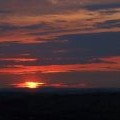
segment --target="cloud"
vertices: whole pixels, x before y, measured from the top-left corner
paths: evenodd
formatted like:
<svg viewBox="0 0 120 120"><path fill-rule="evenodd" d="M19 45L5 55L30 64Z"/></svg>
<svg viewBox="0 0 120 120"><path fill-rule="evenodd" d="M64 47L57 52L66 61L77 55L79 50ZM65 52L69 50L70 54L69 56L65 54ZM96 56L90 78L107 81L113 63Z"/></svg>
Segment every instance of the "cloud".
<svg viewBox="0 0 120 120"><path fill-rule="evenodd" d="M110 32L108 33L100 33L88 34L84 34L68 35L60 36L54 39L51 39L51 41L47 41L43 43L23 43L9 42L1 43L0 52L1 58L0 65L5 66L6 64L6 67L10 65L21 65L21 64L25 66L39 66L58 65L77 65L79 64L87 66L95 64L101 65L101 67L108 64L109 65L117 64L117 61L109 61L102 59L105 58L120 56L120 52L119 48L120 44L119 38L120 36L119 32ZM23 59L30 59L35 59L35 61L26 62L20 61ZM19 62L14 60L18 58L20 58ZM28 56L22 56L24 55L30 55ZM3 59L6 58L6 60ZM117 66L116 69L118 69Z"/></svg>
<svg viewBox="0 0 120 120"><path fill-rule="evenodd" d="M28 25L21 25L23 26L17 25L6 23L2 23L0 26L0 31L3 32L12 31L16 30L20 30L29 29L27 30L41 29L47 28L50 26L45 23L41 23Z"/></svg>
<svg viewBox="0 0 120 120"><path fill-rule="evenodd" d="M119 74L120 74L119 70L118 72L116 71L105 71L107 72L103 71L99 72L98 71L94 72L96 71L92 72L94 71L88 72L89 71L77 72L72 71L74 72L60 73L54 73L50 74L49 72L49 74L47 73L43 76L45 76L44 78L45 82L50 83L58 83L60 82L64 84L64 83L66 84L67 82L67 85L71 86L73 85L77 87L77 84L80 88L79 84L81 83L84 83L85 84L87 88L100 87L104 88L105 87L120 87Z"/></svg>
<svg viewBox="0 0 120 120"><path fill-rule="evenodd" d="M30 8L29 15L26 12L23 14L16 10L15 9L16 15L13 15L13 14L1 16L0 23L0 42L9 41L15 41L23 43L43 42L50 41L50 40L59 36L74 34L93 33L100 32L117 31L115 32L120 31L120 28L115 26L119 26L119 24L114 25L110 23L106 23L106 21L115 21L120 19L120 9L109 9L91 10L87 10L83 4L82 7L79 7L75 10L74 8L70 9L78 2L76 1L73 6L71 6L72 1L70 1L70 3L67 7L66 3L65 6L60 5L58 10L58 6L54 5L47 1L43 4L45 5L46 3L50 4L50 9L54 9L51 12L48 7L47 9L49 13L49 14L44 13L42 14L37 13L43 11L45 9L46 11L46 8L39 8L43 10L39 10L33 12L36 12L33 15L32 8ZM33 1L34 5L37 2L41 2L39 1ZM84 4L90 6L94 4ZM32 0L31 0L29 4L33 4L32 3ZM63 1L58 1L62 4ZM23 4L23 0L22 3L20 4ZM64 1L66 2L68 2L69 1ZM9 3L11 4L15 3L13 2L14 3ZM16 1L15 4L17 4ZM28 6L25 7L29 7L29 5Z"/></svg>
<svg viewBox="0 0 120 120"><path fill-rule="evenodd" d="M30 24L26 25L28 24L22 25L23 24L19 25L21 24L17 25L12 23L1 23L0 26L0 38L1 38L0 42L10 41L11 42L13 41L25 43L28 42L28 43L33 42L38 42L38 38L39 40L39 42L47 42L45 41L47 40L43 39L40 40L41 37L34 36L30 36L33 35L31 34L37 31L40 31L42 35L42 32L46 31L50 31L48 30L52 29L52 26L48 25L50 24L39 22L41 23ZM30 35L27 35L28 34Z"/></svg>
<svg viewBox="0 0 120 120"><path fill-rule="evenodd" d="M0 10L0 14L4 14L2 15L6 14L10 14L12 12L10 11L4 10Z"/></svg>
<svg viewBox="0 0 120 120"><path fill-rule="evenodd" d="M104 10L109 9L120 8L120 2L115 2L117 3L113 2L115 3L106 3L102 2L104 3L96 4L86 5L86 7L85 5L86 9L91 10L97 10L106 9Z"/></svg>
<svg viewBox="0 0 120 120"><path fill-rule="evenodd" d="M101 23L97 23L96 26L98 28L113 28L117 27L115 28L120 28L120 19L116 19L118 20L111 20L105 21Z"/></svg>
<svg viewBox="0 0 120 120"><path fill-rule="evenodd" d="M113 88L118 87L118 88L120 87L120 83L119 78L120 72L118 71L104 71L98 72L99 71L94 72L92 71L90 72L86 71L80 72L71 71L73 72L51 73L45 73L43 74L39 73L35 73L29 74L31 73L25 74L14 75L12 74L0 74L1 80L2 78L1 82L0 87L12 87L9 85L24 82L27 80L33 80L33 79L38 82L42 82L47 83L48 86L52 86L54 87L60 85L64 87L65 86L82 88L84 84L84 87L91 88L104 88L108 87Z"/></svg>
<svg viewBox="0 0 120 120"><path fill-rule="evenodd" d="M114 8L118 8L120 3L119 0L105 0L107 1L101 0L73 0L41 0L11 0L0 0L0 6L1 10L6 11L11 11L12 13L12 15L20 16L21 15L30 15L30 16L50 14L56 14L60 13L62 14L66 12L75 11L85 7L85 8L94 10L99 9Z"/></svg>

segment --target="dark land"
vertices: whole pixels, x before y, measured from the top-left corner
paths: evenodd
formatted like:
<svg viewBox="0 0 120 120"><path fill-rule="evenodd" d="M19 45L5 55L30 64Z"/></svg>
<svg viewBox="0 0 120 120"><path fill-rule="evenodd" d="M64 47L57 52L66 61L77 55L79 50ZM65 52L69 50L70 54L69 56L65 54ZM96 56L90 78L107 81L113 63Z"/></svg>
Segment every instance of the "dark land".
<svg viewBox="0 0 120 120"><path fill-rule="evenodd" d="M110 89L101 89L103 90L97 89L89 89L85 90L71 89L58 89L46 88L48 89L34 90L11 90L1 90L0 95L0 120L101 120L105 119L120 120L120 90L118 89L114 90Z"/></svg>

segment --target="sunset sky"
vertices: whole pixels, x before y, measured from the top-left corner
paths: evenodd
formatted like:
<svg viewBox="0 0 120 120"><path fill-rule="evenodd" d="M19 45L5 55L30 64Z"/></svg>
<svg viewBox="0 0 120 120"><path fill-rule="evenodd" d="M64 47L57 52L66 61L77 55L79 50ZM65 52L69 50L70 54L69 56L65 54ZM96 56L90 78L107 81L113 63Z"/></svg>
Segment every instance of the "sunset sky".
<svg viewBox="0 0 120 120"><path fill-rule="evenodd" d="M0 88L6 88L18 86L25 83L30 81L33 82L43 83L44 86L78 88L93 88L116 87L114 88L120 87L120 0L0 0Z"/></svg>

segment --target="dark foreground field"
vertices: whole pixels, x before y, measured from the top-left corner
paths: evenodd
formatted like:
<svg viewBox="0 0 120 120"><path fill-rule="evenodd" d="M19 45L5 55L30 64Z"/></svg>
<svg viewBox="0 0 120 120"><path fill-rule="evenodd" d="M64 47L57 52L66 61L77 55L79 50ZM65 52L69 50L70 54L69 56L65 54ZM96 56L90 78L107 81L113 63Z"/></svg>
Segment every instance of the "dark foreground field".
<svg viewBox="0 0 120 120"><path fill-rule="evenodd" d="M1 92L0 97L0 120L85 120L83 119L90 120L101 120L105 119L120 120L120 93L94 93L74 94L67 94L45 93L19 92Z"/></svg>

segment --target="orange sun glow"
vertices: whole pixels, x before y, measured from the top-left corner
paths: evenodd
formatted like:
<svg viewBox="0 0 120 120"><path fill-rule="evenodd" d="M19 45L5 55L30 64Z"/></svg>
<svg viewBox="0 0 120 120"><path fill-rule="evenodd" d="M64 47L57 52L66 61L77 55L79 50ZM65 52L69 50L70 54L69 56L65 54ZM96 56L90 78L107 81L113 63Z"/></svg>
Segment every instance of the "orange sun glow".
<svg viewBox="0 0 120 120"><path fill-rule="evenodd" d="M44 85L46 83L34 82L26 82L24 83L20 83L16 85L16 87L23 88L31 88L29 89L37 88Z"/></svg>

